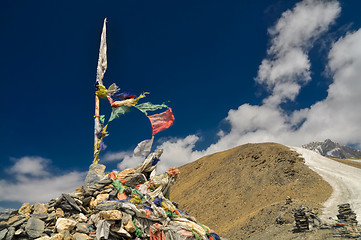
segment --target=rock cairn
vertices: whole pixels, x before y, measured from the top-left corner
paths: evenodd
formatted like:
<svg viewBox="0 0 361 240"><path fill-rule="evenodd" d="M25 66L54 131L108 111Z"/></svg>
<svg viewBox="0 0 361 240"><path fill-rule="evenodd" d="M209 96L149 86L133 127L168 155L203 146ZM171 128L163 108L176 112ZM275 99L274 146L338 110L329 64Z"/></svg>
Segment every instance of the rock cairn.
<svg viewBox="0 0 361 240"><path fill-rule="evenodd" d="M320 220L314 211L310 210L307 209L303 207L300 207L296 209L293 209L293 213L295 218L295 232L301 232L309 230L313 230L315 228L319 227L321 222Z"/></svg>
<svg viewBox="0 0 361 240"><path fill-rule="evenodd" d="M338 213L337 217L339 220L341 222L353 225L357 225L356 214L351 209L351 207L349 203L344 203L346 204L342 204L338 205Z"/></svg>
<svg viewBox="0 0 361 240"><path fill-rule="evenodd" d="M197 222L195 218L178 209L177 204L168 199L169 189L179 173L178 169L172 168L165 173L155 176L155 167L161 152L158 152L149 155L137 168L127 169L121 172L117 171L104 175L105 166L98 164L91 165L86 179L83 186L78 188L72 193L63 194L56 199L51 200L47 203L23 204L20 209L8 209L0 213L0 239L11 240L35 239L40 240L66 240L111 239L148 239L152 240L173 239L199 239L222 240L217 234L206 226Z"/></svg>

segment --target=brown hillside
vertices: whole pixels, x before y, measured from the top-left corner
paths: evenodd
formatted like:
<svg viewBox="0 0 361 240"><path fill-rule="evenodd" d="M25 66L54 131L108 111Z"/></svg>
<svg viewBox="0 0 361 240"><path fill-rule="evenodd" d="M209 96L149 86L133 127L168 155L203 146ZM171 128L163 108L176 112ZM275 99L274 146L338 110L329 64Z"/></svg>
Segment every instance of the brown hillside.
<svg viewBox="0 0 361 240"><path fill-rule="evenodd" d="M297 153L290 151L288 147L274 143L264 143L262 144L247 144L222 152L216 153L180 167L181 173L170 193L171 200L179 203L180 209L185 209L199 221L209 226L222 236L228 239L245 239L257 235L275 223L275 218L279 215L286 198L290 196L294 201L293 205L300 204L311 207L318 207L330 196L332 189L321 177L307 167ZM273 234L278 234L273 229Z"/></svg>

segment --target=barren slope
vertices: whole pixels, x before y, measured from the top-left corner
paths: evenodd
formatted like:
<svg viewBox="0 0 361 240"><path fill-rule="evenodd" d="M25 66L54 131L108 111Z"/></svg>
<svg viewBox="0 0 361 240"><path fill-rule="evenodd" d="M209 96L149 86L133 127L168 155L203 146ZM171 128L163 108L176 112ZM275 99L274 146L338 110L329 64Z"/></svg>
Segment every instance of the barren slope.
<svg viewBox="0 0 361 240"><path fill-rule="evenodd" d="M327 200L331 194L332 188L317 174L307 167L297 153L282 145L273 143L265 143L261 144L248 144L204 157L196 161L180 167L181 173L171 192L171 199L179 203L180 209L186 209L201 222L207 225L223 236L229 239L243 239L262 231L274 223L276 217L284 206L285 199L289 196L295 201L294 206L301 204L312 207L321 207L321 204Z"/></svg>

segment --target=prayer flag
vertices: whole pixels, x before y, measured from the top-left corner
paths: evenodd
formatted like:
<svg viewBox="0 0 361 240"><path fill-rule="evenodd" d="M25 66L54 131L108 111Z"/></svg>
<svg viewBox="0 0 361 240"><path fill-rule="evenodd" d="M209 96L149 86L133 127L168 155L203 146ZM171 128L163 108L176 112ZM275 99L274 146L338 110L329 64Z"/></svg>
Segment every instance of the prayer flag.
<svg viewBox="0 0 361 240"><path fill-rule="evenodd" d="M147 140L144 140L138 144L136 148L134 150L133 156L147 156L149 153L151 149L153 143L154 137L153 135L152 138Z"/></svg>
<svg viewBox="0 0 361 240"><path fill-rule="evenodd" d="M152 132L153 137L156 133L157 133L168 128L173 124L174 120L174 116L170 107L168 110L164 112L159 114L155 114L150 116L147 116L149 119L151 123L153 131Z"/></svg>
<svg viewBox="0 0 361 240"><path fill-rule="evenodd" d="M158 109L165 108L169 107L168 106L164 104L159 105L153 104L149 102L147 102L145 103L139 104L135 106L138 110L142 111L145 115L147 115L147 111L154 111Z"/></svg>
<svg viewBox="0 0 361 240"><path fill-rule="evenodd" d="M100 45L98 62L97 69L97 76L96 80L102 85L103 85L103 80L102 82L105 73L107 69L107 53L106 34L106 19L104 19L104 22L101 36L101 40Z"/></svg>
<svg viewBox="0 0 361 240"><path fill-rule="evenodd" d="M121 106L117 107L112 107L112 111L109 121L110 122L116 118L119 118L119 116L124 114L129 111L129 107L125 106Z"/></svg>

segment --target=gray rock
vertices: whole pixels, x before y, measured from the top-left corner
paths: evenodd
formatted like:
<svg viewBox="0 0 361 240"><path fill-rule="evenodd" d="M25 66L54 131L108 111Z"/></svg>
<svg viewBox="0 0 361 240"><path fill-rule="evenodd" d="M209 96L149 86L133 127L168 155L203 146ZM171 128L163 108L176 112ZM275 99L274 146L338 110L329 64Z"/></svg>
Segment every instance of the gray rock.
<svg viewBox="0 0 361 240"><path fill-rule="evenodd" d="M126 180L126 181L124 185L130 187L135 188L138 184L142 184L147 181L147 180L144 174L140 173L135 173L130 176L124 179Z"/></svg>
<svg viewBox="0 0 361 240"><path fill-rule="evenodd" d="M105 165L99 164L92 164L89 166L89 170L83 185L84 190L88 190L90 186L91 186L99 182L103 177L105 168L106 168Z"/></svg>
<svg viewBox="0 0 361 240"><path fill-rule="evenodd" d="M8 230L8 232L7 232L5 240L11 240L14 236L15 232L15 228L13 227L9 227Z"/></svg>
<svg viewBox="0 0 361 240"><path fill-rule="evenodd" d="M40 213L36 214L32 214L29 216L34 217L41 219L42 220L43 220L48 218L48 214Z"/></svg>
<svg viewBox="0 0 361 240"><path fill-rule="evenodd" d="M17 214L18 210L19 209L5 209L4 211L0 212L0 221L6 221L12 216L16 214Z"/></svg>
<svg viewBox="0 0 361 240"><path fill-rule="evenodd" d="M101 210L99 211L106 210L117 210L121 209L123 204L121 202L113 201L110 201L103 203L96 206L96 210Z"/></svg>
<svg viewBox="0 0 361 240"><path fill-rule="evenodd" d="M8 229L4 228L6 229L1 230L0 233L0 239L4 239L8 231Z"/></svg>
<svg viewBox="0 0 361 240"><path fill-rule="evenodd" d="M76 231L80 233L89 233L89 230L86 223L78 223L76 226Z"/></svg>
<svg viewBox="0 0 361 240"><path fill-rule="evenodd" d="M17 221L12 224L11 226L16 228L21 225L28 220L25 218L22 219Z"/></svg>
<svg viewBox="0 0 361 240"><path fill-rule="evenodd" d="M0 230L2 230L6 228L8 228L8 226L7 222L0 222Z"/></svg>
<svg viewBox="0 0 361 240"><path fill-rule="evenodd" d="M78 233L78 232L74 234L73 237L75 240L88 240L89 238L89 236L88 235L83 233Z"/></svg>
<svg viewBox="0 0 361 240"><path fill-rule="evenodd" d="M25 230L29 237L33 238L37 238L41 236L44 231L45 227L45 223L41 220L37 218L33 217L31 217L28 221L25 227Z"/></svg>

